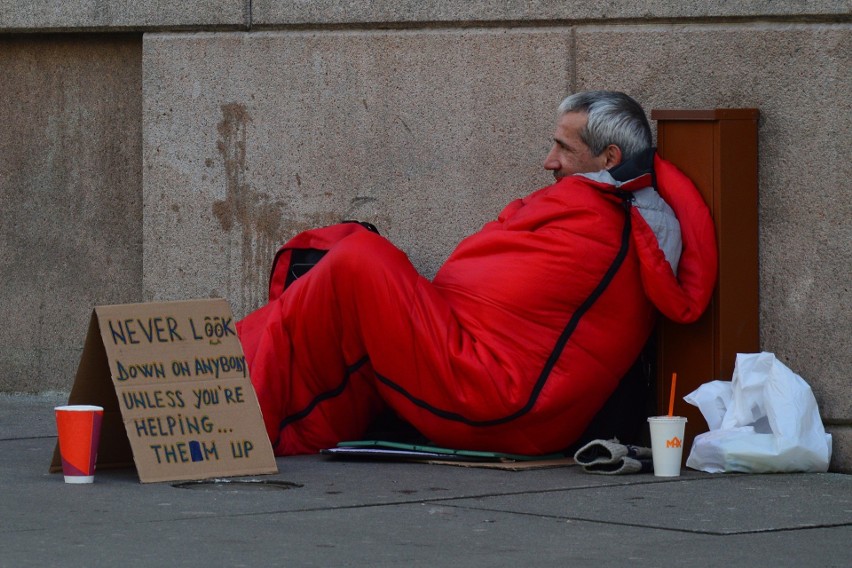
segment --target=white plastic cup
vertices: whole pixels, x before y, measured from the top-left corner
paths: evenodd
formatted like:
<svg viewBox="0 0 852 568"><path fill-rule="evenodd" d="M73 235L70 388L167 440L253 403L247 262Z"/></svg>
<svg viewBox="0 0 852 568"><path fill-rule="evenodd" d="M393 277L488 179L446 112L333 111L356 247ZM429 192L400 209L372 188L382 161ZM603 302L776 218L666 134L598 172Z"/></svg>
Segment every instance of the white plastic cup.
<svg viewBox="0 0 852 568"><path fill-rule="evenodd" d="M680 475L685 427L687 421L686 417L668 416L648 417L650 429L654 475L660 477L676 477Z"/></svg>

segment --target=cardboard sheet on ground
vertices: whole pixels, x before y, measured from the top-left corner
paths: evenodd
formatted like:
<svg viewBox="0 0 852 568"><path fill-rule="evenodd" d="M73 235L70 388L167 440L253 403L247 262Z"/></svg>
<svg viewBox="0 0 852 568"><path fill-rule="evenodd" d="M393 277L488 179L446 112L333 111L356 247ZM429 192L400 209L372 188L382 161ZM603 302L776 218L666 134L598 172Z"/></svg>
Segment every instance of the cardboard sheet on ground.
<svg viewBox="0 0 852 568"><path fill-rule="evenodd" d="M250 381L242 348L235 331L235 322L227 301L221 299L100 306L93 311L81 360L68 404L96 404L105 408L97 467L102 468L136 465L141 482L203 479L217 477L277 473L277 465L263 424L258 402ZM50 471L62 471L57 445Z"/></svg>
<svg viewBox="0 0 852 568"><path fill-rule="evenodd" d="M333 448L322 450L321 454L342 459L359 459L413 461L439 465L448 465L509 470L513 471L559 467L574 465L573 458L560 454L541 456L529 456L491 452L462 450L432 446L375 440L354 441L342 442Z"/></svg>

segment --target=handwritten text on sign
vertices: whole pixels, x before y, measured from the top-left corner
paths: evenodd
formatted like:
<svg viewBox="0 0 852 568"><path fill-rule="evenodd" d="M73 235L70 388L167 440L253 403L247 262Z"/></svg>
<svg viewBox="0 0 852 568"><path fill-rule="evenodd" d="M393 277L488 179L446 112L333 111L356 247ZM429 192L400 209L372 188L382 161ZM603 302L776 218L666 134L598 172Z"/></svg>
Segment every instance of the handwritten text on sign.
<svg viewBox="0 0 852 568"><path fill-rule="evenodd" d="M169 345L181 342L205 342L211 346L219 346L231 338L237 339L233 317L206 316L200 321L188 316L182 323L174 316L156 316L144 320L139 318L109 319L106 323L109 333L108 337L114 346L128 347L161 344ZM245 356L230 354L214 356L207 355L197 356L190 360L175 360L167 361L159 360L128 363L117 358L114 378L118 381L125 381L137 379L164 379L170 377L193 377L218 378L233 371L245 378L247 374Z"/></svg>
<svg viewBox="0 0 852 568"><path fill-rule="evenodd" d="M197 479L219 475L277 472L254 392L248 378L248 371L229 306L222 300L198 300L192 301L96 307L100 329L123 419L142 481L144 470L164 479Z"/></svg>

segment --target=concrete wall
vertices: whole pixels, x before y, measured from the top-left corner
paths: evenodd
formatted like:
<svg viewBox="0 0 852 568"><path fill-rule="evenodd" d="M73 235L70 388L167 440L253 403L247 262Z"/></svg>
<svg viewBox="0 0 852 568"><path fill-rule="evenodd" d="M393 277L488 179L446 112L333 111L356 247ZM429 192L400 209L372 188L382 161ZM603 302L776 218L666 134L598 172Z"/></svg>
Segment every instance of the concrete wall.
<svg viewBox="0 0 852 568"><path fill-rule="evenodd" d="M0 117L23 136L0 155L0 189L4 203L0 295L5 317L19 332L0 331L0 352L9 374L0 378L3 390L69 389L90 308L100 302L226 296L239 317L262 303L270 258L277 244L300 229L351 217L371 221L407 252L423 274L432 275L455 243L494 215L504 203L550 181L539 165L547 148L556 104L569 91L593 88L623 89L651 108L759 107L760 111L760 207L761 347L781 358L812 385L835 440L835 467L852 471L852 413L849 280L852 234L848 149L844 143L852 127L850 1L679 2L475 1L272 2L268 0L179 3L38 0L27 4L0 0L0 32L27 34L0 37L0 71L14 80L0 82ZM77 171L53 131L27 128L29 117L62 117L63 139L82 140L73 151L91 156L89 170ZM74 270L62 270L36 243L70 230ZM111 93L69 100L72 90L42 78L59 72L81 85L98 83ZM45 36L45 32L91 32L106 30L145 34L128 40L116 35ZM46 195L29 189L74 171L80 185L51 181ZM81 122L80 115L102 117L99 140ZM32 153L43 166L21 174L19 164ZM83 259L106 257L122 262L106 270ZM20 95L28 84L52 94L35 99ZM116 174L115 156L125 156L123 173ZM102 220L120 213L123 227ZM85 58L105 59L99 68Z"/></svg>
<svg viewBox="0 0 852 568"><path fill-rule="evenodd" d="M142 300L141 85L141 37L105 36L0 36L0 276L0 369L0 391L70 390L93 305Z"/></svg>

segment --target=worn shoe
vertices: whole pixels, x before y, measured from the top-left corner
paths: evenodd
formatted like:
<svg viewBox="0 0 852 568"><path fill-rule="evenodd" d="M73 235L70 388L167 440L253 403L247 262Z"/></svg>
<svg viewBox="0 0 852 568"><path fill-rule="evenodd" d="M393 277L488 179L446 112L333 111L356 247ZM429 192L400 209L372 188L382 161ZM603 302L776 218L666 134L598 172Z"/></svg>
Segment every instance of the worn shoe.
<svg viewBox="0 0 852 568"><path fill-rule="evenodd" d="M631 470L639 466L638 472L645 466L638 462L646 461L650 463L651 455L651 449L638 446L620 444L616 438L612 440L594 440L585 445L576 452L574 458L576 463L582 466L589 472L591 467L597 474L599 469L612 470L606 473L631 473L634 471L619 471L625 468ZM636 463L625 464L626 458Z"/></svg>
<svg viewBox="0 0 852 568"><path fill-rule="evenodd" d="M588 473L607 475L616 475L653 472L653 464L651 459L636 459L625 456L613 462L601 463L582 467Z"/></svg>

